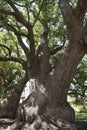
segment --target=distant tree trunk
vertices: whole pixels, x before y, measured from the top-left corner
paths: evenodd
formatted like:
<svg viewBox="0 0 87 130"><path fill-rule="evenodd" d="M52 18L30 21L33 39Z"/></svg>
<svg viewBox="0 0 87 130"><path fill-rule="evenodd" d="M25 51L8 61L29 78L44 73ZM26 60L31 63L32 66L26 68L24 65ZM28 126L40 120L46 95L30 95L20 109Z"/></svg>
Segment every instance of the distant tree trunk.
<svg viewBox="0 0 87 130"><path fill-rule="evenodd" d="M7 93L4 99L1 100L0 105L0 118L3 117L4 117L7 118L5 117L10 118L15 118L15 116L18 106L19 106L20 96L24 88L27 81L27 77L25 76L21 78L15 87L16 88L13 88L7 92Z"/></svg>

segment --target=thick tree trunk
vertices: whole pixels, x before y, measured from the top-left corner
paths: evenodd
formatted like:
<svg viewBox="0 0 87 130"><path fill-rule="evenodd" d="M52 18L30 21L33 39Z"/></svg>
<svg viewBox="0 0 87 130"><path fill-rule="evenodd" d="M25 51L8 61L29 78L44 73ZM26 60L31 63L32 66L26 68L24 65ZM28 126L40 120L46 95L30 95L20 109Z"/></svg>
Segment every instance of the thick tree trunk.
<svg viewBox="0 0 87 130"><path fill-rule="evenodd" d="M58 54L56 58L56 62L54 68L52 72L47 74L42 71L44 66L45 65L41 66L41 67L40 71L34 77L35 67L34 65L34 70L32 79L29 81L31 82L30 89L31 93L27 100L21 105L19 106L18 111L17 117L19 121L21 121L25 124L22 128L22 130L28 130L26 129L33 130L38 130L43 128L45 130L48 128L52 130L55 130L59 128L62 128L63 126L69 128L69 130L73 129L74 130L74 126L67 127L66 125L67 125L66 121L70 122L74 122L75 118L75 114L73 108L68 104L67 99L67 95L70 84L72 80L78 64L86 52L85 46L84 42L83 33L80 33L82 32L78 30L78 34L79 36L75 37L76 33L75 34L70 32L69 40L67 40L63 48L60 53L61 54ZM59 119L63 120L65 124L59 123ZM47 68L46 72L49 72ZM42 73L45 76L41 76ZM36 71L37 73L37 69L36 67ZM80 40L82 40L83 38L83 41ZM72 38L71 36L72 34ZM75 129L76 130L76 126Z"/></svg>
<svg viewBox="0 0 87 130"><path fill-rule="evenodd" d="M41 130L41 129L45 130L49 128L51 130L57 130L59 128L69 128L69 130L71 130L72 127L73 129L74 130L74 126L67 126L67 120L69 121L73 121L74 112L72 108L70 107L68 103L64 103L63 105L58 104L57 106L55 103L51 102L50 98L49 97L48 92L46 92L46 88L39 82L39 84L37 79L33 79L32 81L32 85L30 87L32 88L32 92L29 96L27 100L21 105L20 105L18 109L18 113L17 116L18 120L25 124L21 129L24 130ZM14 125L12 126L13 130L15 130L16 129ZM19 122L18 124L20 124Z"/></svg>
<svg viewBox="0 0 87 130"><path fill-rule="evenodd" d="M18 106L19 106L20 96L22 92L27 81L27 77L25 76L23 77L22 77L18 83L15 87L16 88L13 88L9 91L7 93L5 98L0 101L0 119L2 117L15 118L15 116Z"/></svg>
<svg viewBox="0 0 87 130"><path fill-rule="evenodd" d="M78 64L82 57L84 56L85 52L85 48L83 45L79 44L79 42L70 44L69 41L67 41L62 51L58 57L57 56L57 61L55 67L55 68L52 74L49 74L48 78L44 81L40 80L39 76L30 80L31 84L30 87L31 93L27 100L18 108L18 119L24 122L28 122L28 124L25 123L25 125L22 129L24 130L25 129L27 130L27 126L26 125L28 125L28 129L30 130L31 128L35 130L37 129L36 126L37 125L39 121L38 130L43 127L44 129L45 130L49 127L50 129L53 124L53 127L51 128L55 127L59 128L59 122L58 124L59 119L65 120L65 121L74 122L75 118L75 114L73 108L68 104L67 100L67 96L68 90L74 74L76 70ZM43 125L44 121L47 124ZM64 127L66 126L66 122L65 122ZM55 130L56 130L56 128L52 129ZM50 124L51 124L51 125L47 125ZM57 123L57 127L56 125ZM74 130L74 128L72 129ZM51 123L48 123L49 122Z"/></svg>

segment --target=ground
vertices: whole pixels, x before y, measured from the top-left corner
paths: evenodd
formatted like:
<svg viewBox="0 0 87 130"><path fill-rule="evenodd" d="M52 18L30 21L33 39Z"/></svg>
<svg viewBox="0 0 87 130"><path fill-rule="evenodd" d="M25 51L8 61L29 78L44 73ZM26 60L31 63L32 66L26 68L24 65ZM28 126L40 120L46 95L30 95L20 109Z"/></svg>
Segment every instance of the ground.
<svg viewBox="0 0 87 130"><path fill-rule="evenodd" d="M76 112L76 122L75 120L74 124L77 125L77 129L80 130L87 130L87 112L85 108L84 111ZM11 129L8 127L14 124L15 121L16 123L16 119L15 119L1 118L0 121L0 130L14 130L12 129ZM50 121L50 124L53 125L54 125L55 129L56 130L70 130L64 127L66 126L63 126L63 125L67 125L66 124L66 121L65 124L63 123L62 123L63 128L64 129L58 128L58 126L54 121L53 123L51 119ZM21 130L20 125L21 127L21 123L20 121L19 128L15 130ZM83 112L85 113L82 113Z"/></svg>
<svg viewBox="0 0 87 130"><path fill-rule="evenodd" d="M9 129L9 125L10 126L17 120L15 119L16 120L6 118L2 118L1 120L0 118L0 130L11 130L13 129ZM87 130L87 122L85 121L76 121L74 123L77 125L77 129L80 130ZM66 128L60 129L62 128L58 128L54 130L70 130ZM17 130L21 130L21 128L17 128L19 129L15 129ZM56 125L56 124L55 123L55 125Z"/></svg>

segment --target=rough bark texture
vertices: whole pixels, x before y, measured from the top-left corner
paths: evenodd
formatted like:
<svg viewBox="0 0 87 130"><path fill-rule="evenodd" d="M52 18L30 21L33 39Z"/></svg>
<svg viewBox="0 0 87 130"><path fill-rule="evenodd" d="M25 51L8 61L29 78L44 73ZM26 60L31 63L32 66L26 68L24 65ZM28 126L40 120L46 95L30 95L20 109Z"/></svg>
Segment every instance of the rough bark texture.
<svg viewBox="0 0 87 130"><path fill-rule="evenodd" d="M11 89L13 90L8 91L5 98L0 101L0 118L4 117L7 118L5 117L10 118L15 118L16 112L19 104L20 98L20 96L24 88L24 84L25 85L27 81L27 77L25 76L22 78L21 79L15 87L16 88Z"/></svg>

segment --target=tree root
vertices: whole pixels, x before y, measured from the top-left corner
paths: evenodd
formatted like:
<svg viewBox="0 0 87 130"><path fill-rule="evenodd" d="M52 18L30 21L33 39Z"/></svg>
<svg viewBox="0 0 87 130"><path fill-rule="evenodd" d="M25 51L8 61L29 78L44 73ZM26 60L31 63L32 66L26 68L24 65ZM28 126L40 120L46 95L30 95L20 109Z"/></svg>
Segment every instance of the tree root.
<svg viewBox="0 0 87 130"><path fill-rule="evenodd" d="M72 124L67 122L60 119L59 119L56 121L55 121L51 119L49 119L45 116L37 116L33 122L31 124L30 121L24 122L25 123L17 121L13 124L14 125L9 126L7 130L78 130L78 127L77 129L76 124Z"/></svg>

